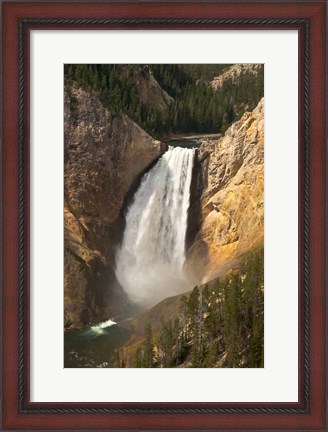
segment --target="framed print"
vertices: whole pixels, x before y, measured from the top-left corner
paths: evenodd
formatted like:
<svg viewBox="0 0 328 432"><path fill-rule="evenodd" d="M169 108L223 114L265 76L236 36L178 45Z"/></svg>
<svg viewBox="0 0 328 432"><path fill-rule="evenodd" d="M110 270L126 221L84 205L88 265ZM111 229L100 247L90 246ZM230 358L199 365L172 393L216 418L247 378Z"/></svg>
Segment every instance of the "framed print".
<svg viewBox="0 0 328 432"><path fill-rule="evenodd" d="M2 352L3 430L326 430L325 232L326 228L325 65L326 3L321 1L197 2L18 2L4 1L2 9L3 39L3 87L2 266Z"/></svg>

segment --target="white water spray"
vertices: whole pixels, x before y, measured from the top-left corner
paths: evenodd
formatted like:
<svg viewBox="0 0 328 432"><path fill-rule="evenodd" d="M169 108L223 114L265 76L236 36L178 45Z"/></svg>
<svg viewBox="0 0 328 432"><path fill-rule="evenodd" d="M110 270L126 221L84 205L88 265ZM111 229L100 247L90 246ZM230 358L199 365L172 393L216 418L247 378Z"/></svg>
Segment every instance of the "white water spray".
<svg viewBox="0 0 328 432"><path fill-rule="evenodd" d="M190 196L190 190L195 150L177 147L171 148L160 158L156 164L143 178L126 215L126 224L122 244L116 256L116 275L120 283L132 300L145 306L150 306L163 299L190 289L192 287L184 275L185 252L185 244Z"/></svg>
<svg viewBox="0 0 328 432"><path fill-rule="evenodd" d="M109 320L99 323L93 326L91 326L90 331L92 333L98 335L103 334L107 328L117 324L114 320L110 319Z"/></svg>

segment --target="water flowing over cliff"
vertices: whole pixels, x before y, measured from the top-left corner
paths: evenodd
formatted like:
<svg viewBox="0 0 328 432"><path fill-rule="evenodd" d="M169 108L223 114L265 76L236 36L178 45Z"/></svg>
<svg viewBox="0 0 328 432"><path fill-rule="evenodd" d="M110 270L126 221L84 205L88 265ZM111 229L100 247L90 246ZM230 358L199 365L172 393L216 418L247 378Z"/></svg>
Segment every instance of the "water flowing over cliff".
<svg viewBox="0 0 328 432"><path fill-rule="evenodd" d="M190 188L195 154L195 150L177 147L169 149L149 172L145 174L126 215L126 225L121 246L116 256L116 275L121 285L132 300L145 306L149 306L171 295L188 290L191 286L184 274L185 254L185 245L188 215L188 210L190 202Z"/></svg>

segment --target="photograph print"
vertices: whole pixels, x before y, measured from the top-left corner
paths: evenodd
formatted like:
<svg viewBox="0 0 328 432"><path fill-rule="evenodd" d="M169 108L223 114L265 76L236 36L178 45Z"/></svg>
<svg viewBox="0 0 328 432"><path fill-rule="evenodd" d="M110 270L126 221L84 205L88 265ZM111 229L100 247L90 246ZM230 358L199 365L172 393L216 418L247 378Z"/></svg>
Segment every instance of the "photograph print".
<svg viewBox="0 0 328 432"><path fill-rule="evenodd" d="M264 368L264 64L64 64L64 368Z"/></svg>

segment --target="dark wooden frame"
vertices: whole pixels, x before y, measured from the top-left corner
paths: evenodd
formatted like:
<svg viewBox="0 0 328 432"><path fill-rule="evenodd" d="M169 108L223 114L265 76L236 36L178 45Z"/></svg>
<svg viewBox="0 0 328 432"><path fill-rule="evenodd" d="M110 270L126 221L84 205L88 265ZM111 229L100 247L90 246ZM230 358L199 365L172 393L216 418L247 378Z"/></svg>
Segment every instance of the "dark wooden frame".
<svg viewBox="0 0 328 432"><path fill-rule="evenodd" d="M326 1L308 1L282 2L266 1L231 3L219 2L168 3L154 2L137 3L87 1L79 3L35 1L14 2L4 0L2 5L3 41L2 95L3 115L2 225L3 251L2 303L3 345L2 360L3 430L46 430L57 429L66 430L205 429L228 430L234 429L319 430L326 430L325 380L326 376L325 285L326 174L325 125L325 59ZM29 31L34 28L73 29L89 28L170 29L297 29L299 33L299 167L299 277L299 401L295 403L65 403L29 403L29 151Z"/></svg>

